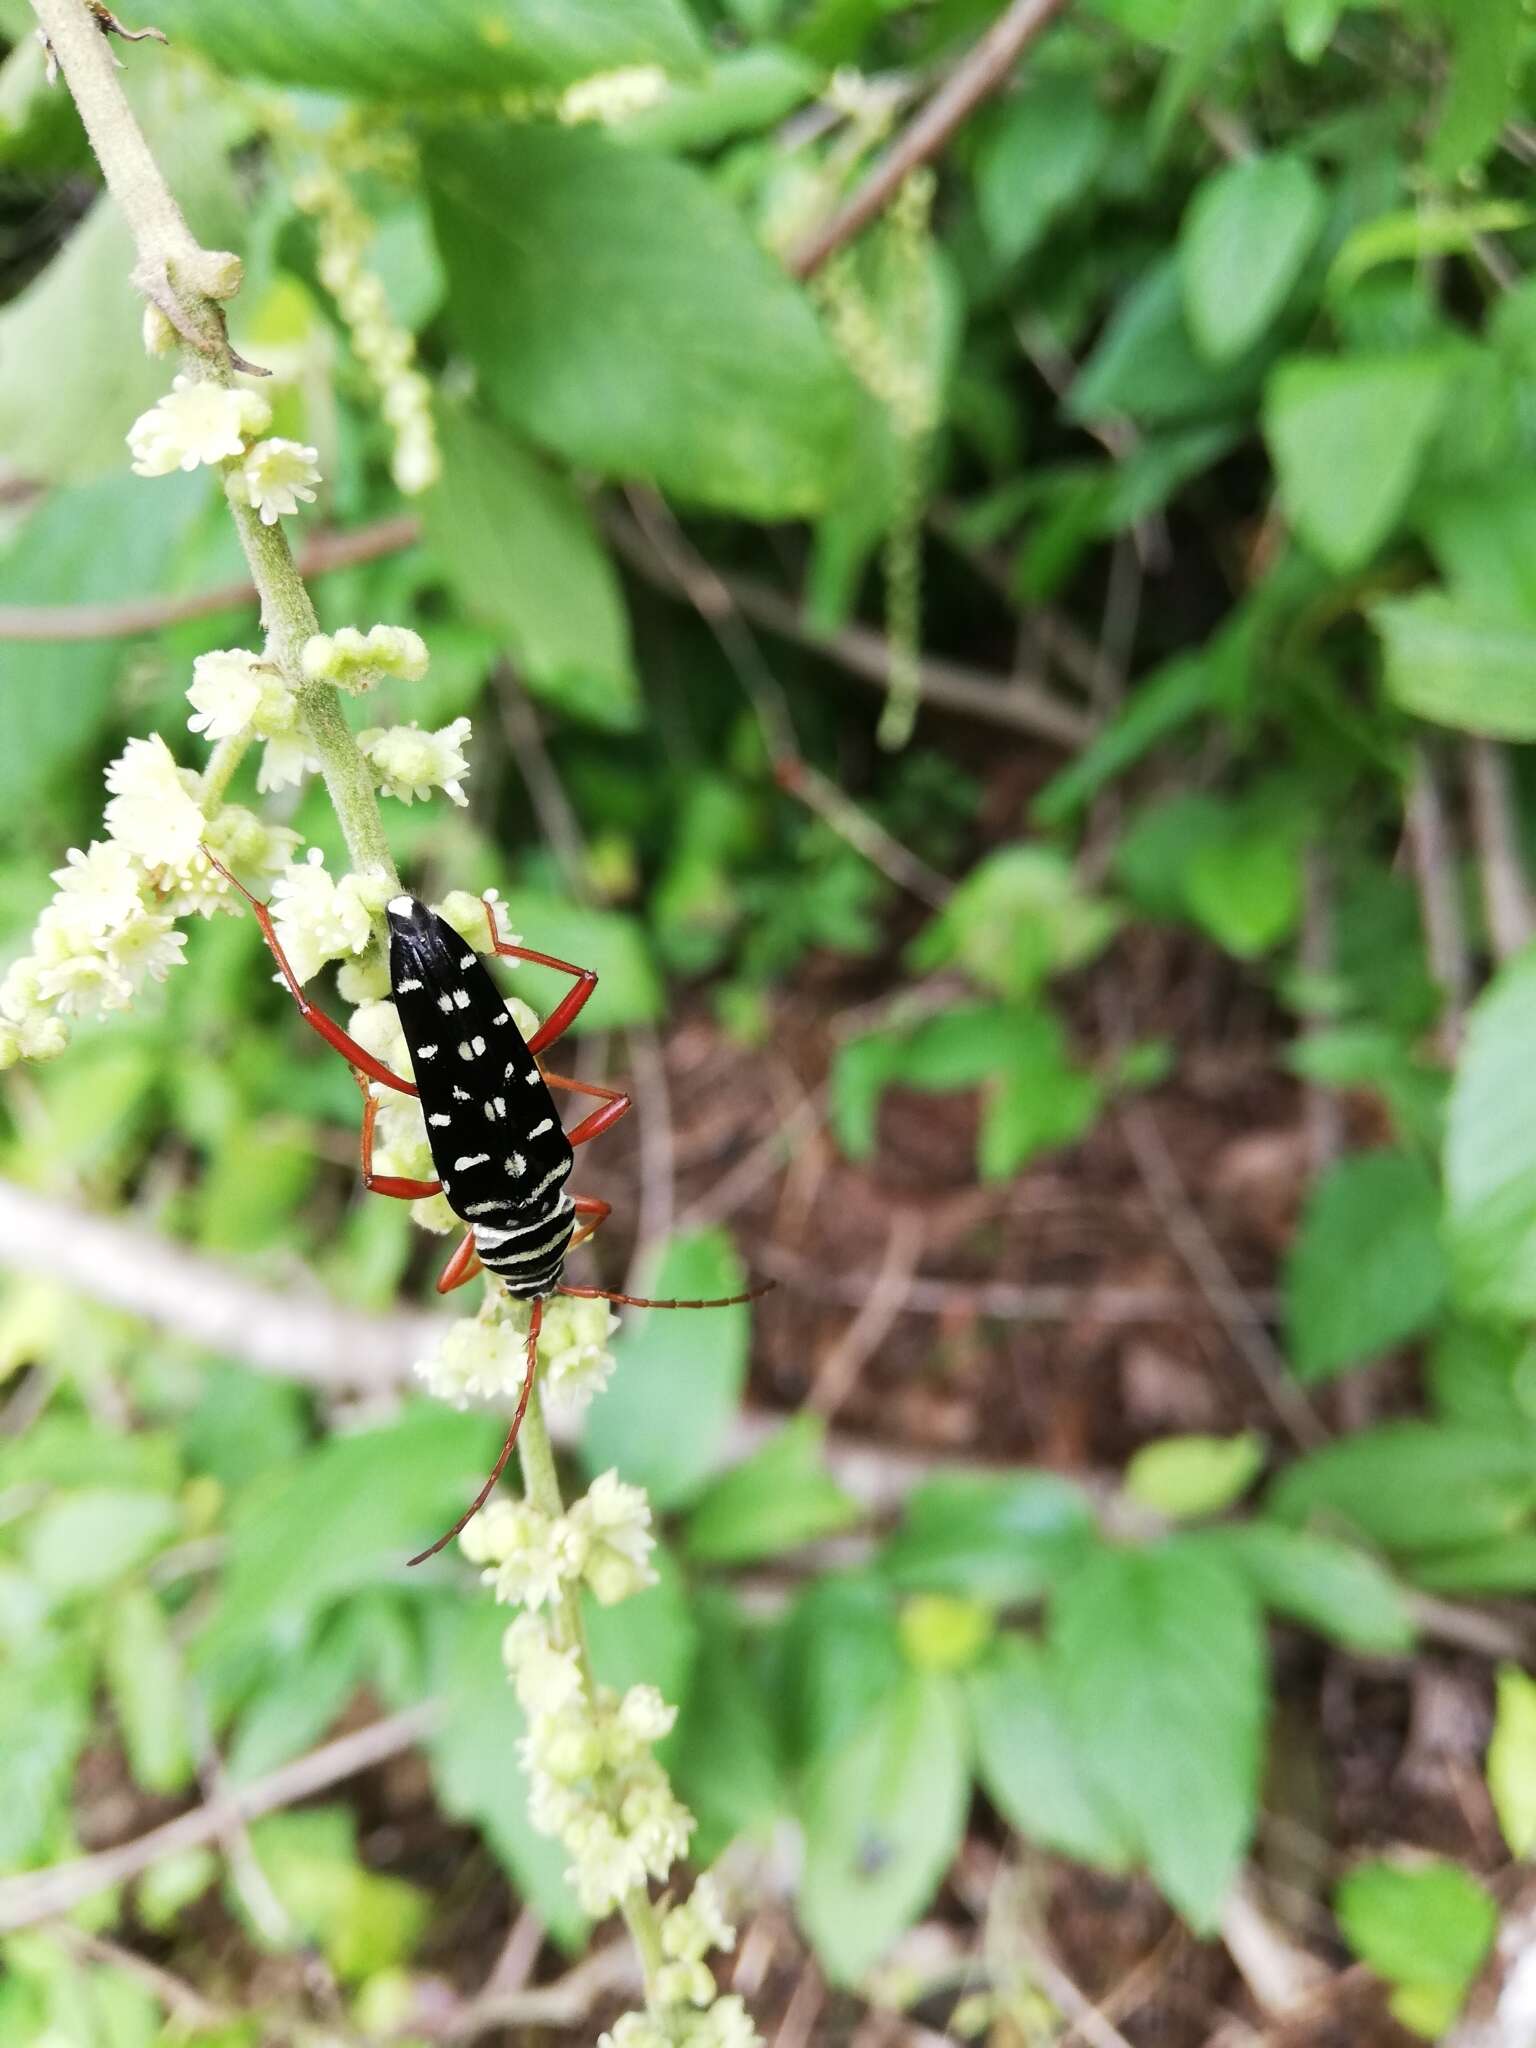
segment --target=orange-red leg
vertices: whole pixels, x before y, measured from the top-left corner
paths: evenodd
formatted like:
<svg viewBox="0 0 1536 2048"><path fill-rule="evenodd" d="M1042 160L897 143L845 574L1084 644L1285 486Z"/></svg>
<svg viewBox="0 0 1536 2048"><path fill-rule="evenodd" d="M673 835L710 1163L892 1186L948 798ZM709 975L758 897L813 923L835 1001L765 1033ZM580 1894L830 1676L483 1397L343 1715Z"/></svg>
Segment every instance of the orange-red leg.
<svg viewBox="0 0 1536 2048"><path fill-rule="evenodd" d="M495 1465L478 1495L458 1521L427 1549L410 1559L412 1567L435 1555L458 1536L485 1504L508 1463L525 1416L537 1369L537 1344L542 1322L543 1303L542 1299L534 1301L527 1339L525 1375L517 1407Z"/></svg>
<svg viewBox="0 0 1536 2048"><path fill-rule="evenodd" d="M499 956L545 966L575 977L575 985L550 1014L528 1042L530 1051L536 1055L557 1041L565 1032L590 997L597 984L598 977L593 971L536 951L503 940L500 934L494 902L487 900L485 906L493 950Z"/></svg>
<svg viewBox="0 0 1536 2048"><path fill-rule="evenodd" d="M446 1294L466 1283L482 1270L473 1234L466 1234L437 1281L435 1290L440 1294Z"/></svg>
<svg viewBox="0 0 1536 2048"><path fill-rule="evenodd" d="M617 1304L648 1308L673 1309L709 1309L744 1304L759 1298L774 1288L776 1282L768 1281L750 1290L727 1297L702 1299L661 1299L638 1297L625 1293L593 1287L561 1284L554 1292L577 1298L602 1299Z"/></svg>
<svg viewBox="0 0 1536 2048"><path fill-rule="evenodd" d="M358 1084L364 1095L364 1106L361 1139L361 1170L364 1187L367 1191L396 1199L411 1200L426 1198L441 1192L441 1182L375 1174L372 1165L375 1123L379 1107L378 1099L373 1095L368 1083L358 1075Z"/></svg>
<svg viewBox="0 0 1536 2048"><path fill-rule="evenodd" d="M628 1112L632 1105L632 1098L624 1091L544 1071L543 1076L546 1085L553 1090L585 1094L599 1099L603 1106L589 1114L567 1133L568 1141L573 1147L588 1142L610 1128Z"/></svg>
<svg viewBox="0 0 1536 2048"><path fill-rule="evenodd" d="M588 1241L612 1212L612 1205L598 1197L573 1196L573 1207L579 1216L590 1218L573 1236L567 1249L568 1253Z"/></svg>
<svg viewBox="0 0 1536 2048"><path fill-rule="evenodd" d="M306 998L278 940L268 906L255 897L205 846L201 849L212 866L250 903L263 937L304 1020L321 1038L353 1066L384 1085L413 1097L418 1091L414 1084L395 1074Z"/></svg>

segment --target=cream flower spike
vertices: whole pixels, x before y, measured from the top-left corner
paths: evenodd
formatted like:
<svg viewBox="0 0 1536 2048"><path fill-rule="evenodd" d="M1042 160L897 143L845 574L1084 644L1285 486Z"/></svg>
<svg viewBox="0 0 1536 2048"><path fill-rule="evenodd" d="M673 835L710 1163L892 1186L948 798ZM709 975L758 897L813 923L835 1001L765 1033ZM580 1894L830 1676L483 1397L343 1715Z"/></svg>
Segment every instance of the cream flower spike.
<svg viewBox="0 0 1536 2048"><path fill-rule="evenodd" d="M259 394L178 375L170 392L135 421L126 435L135 473L149 478L242 456L249 439L262 433L271 420L270 406Z"/></svg>
<svg viewBox="0 0 1536 2048"><path fill-rule="evenodd" d="M297 513L299 502L314 503L321 474L317 464L318 449L281 437L262 440L248 451L239 470L230 476L228 488L232 498L257 510L263 524L273 525L282 517Z"/></svg>

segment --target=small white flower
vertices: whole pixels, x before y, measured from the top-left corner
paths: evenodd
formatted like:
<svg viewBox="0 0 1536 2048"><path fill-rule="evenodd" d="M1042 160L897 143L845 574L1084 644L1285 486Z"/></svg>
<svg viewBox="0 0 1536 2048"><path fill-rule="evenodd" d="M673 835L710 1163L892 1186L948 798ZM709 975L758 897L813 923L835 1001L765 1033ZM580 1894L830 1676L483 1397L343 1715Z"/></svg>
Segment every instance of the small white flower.
<svg viewBox="0 0 1536 2048"><path fill-rule="evenodd" d="M586 1495L575 1503L562 1518L556 1538L571 1576L582 1576L601 1605L612 1605L657 1580L649 1559L654 1546L649 1501L641 1488L621 1482L612 1468L594 1480Z"/></svg>
<svg viewBox="0 0 1536 2048"><path fill-rule="evenodd" d="M604 1810L585 1805L558 1832L573 1861L567 1874L584 1910L596 1918L606 1917L627 1893L645 1883L648 1865L642 1850Z"/></svg>
<svg viewBox="0 0 1536 2048"><path fill-rule="evenodd" d="M245 807L227 803L220 806L204 826L203 840L207 847L262 895L266 894L271 879L289 865L301 841L298 833L286 827L271 825ZM155 907L175 917L194 915L210 917L223 910L234 911L240 907L232 887L199 847L183 862L157 871Z"/></svg>
<svg viewBox="0 0 1536 2048"><path fill-rule="evenodd" d="M598 2035L597 2048L677 2048L670 2029L665 2028L648 2013L630 2012L620 2016L611 2028Z"/></svg>
<svg viewBox="0 0 1536 2048"><path fill-rule="evenodd" d="M355 958L341 963L337 972L337 986L342 998L350 1004L366 1005L388 997L390 988L389 966L381 949L375 956L359 960Z"/></svg>
<svg viewBox="0 0 1536 2048"><path fill-rule="evenodd" d="M761 2040L741 1996L733 1993L719 1998L698 2020L689 2037L688 2048L761 2048Z"/></svg>
<svg viewBox="0 0 1536 2048"><path fill-rule="evenodd" d="M713 1948L729 1953L735 1947L736 1929L726 1917L715 1880L707 1874L698 1879L688 1899L671 1907L662 1921L661 1942L663 1953L672 1959L698 1960Z"/></svg>
<svg viewBox="0 0 1536 2048"><path fill-rule="evenodd" d="M676 1797L661 1767L652 1763L640 1770L638 1778L624 1793L618 1815L635 1850L650 1875L660 1881L665 1880L675 1862L686 1854L689 1839L696 1824L693 1816Z"/></svg>
<svg viewBox="0 0 1536 2048"><path fill-rule="evenodd" d="M306 774L318 772L321 763L301 734L294 732L271 737L266 743L258 770L257 788L259 793L267 794L300 784Z"/></svg>
<svg viewBox="0 0 1536 2048"><path fill-rule="evenodd" d="M248 451L239 471L230 478L230 492L258 511L263 524L274 525L280 517L296 514L299 502L313 503L321 476L317 463L318 450L290 439L278 437L260 441Z"/></svg>
<svg viewBox="0 0 1536 2048"><path fill-rule="evenodd" d="M545 1392L567 1415L578 1413L606 1386L614 1367L613 1353L606 1348L608 1338L619 1328L619 1321L605 1301L556 1296L546 1303L538 1348Z"/></svg>
<svg viewBox="0 0 1536 2048"><path fill-rule="evenodd" d="M303 673L309 680L326 680L356 693L374 687L383 677L390 676L409 681L419 681L428 673L429 654L422 637L409 628L377 624L365 634L354 626L341 627L333 634L315 634L306 641L300 656Z"/></svg>
<svg viewBox="0 0 1536 2048"><path fill-rule="evenodd" d="M98 935L120 927L142 910L147 874L127 847L114 840L92 842L86 853L75 847L68 850L65 866L51 874L59 892L43 916L70 923L83 932Z"/></svg>
<svg viewBox="0 0 1536 2048"><path fill-rule="evenodd" d="M396 444L391 461L391 477L404 496L417 496L433 486L441 477L441 458L429 405L424 403L420 415L398 430Z"/></svg>
<svg viewBox="0 0 1536 2048"><path fill-rule="evenodd" d="M656 106L667 98L670 88L666 74L658 64L639 64L600 72L577 82L563 93L557 107L558 118L567 125L591 121L607 123L616 122Z"/></svg>
<svg viewBox="0 0 1536 2048"><path fill-rule="evenodd" d="M413 1079L413 1071L404 1035L394 1003L387 998L361 1003L352 1014L349 1026L352 1037L379 1061L402 1078Z"/></svg>
<svg viewBox="0 0 1536 2048"><path fill-rule="evenodd" d="M171 392L134 422L126 437L134 459L132 469L141 476L158 476L180 469L189 471L202 464L212 464L241 455L249 437L262 433L270 422L270 407L257 393L184 377L176 376Z"/></svg>
<svg viewBox="0 0 1536 2048"><path fill-rule="evenodd" d="M188 721L189 728L214 742L251 729L267 737L289 732L297 721L296 698L278 671L249 650L229 649L209 652L194 659L194 678L186 693L195 713Z"/></svg>
<svg viewBox="0 0 1536 2048"><path fill-rule="evenodd" d="M557 1593L567 1573L553 1541L555 1523L526 1501L501 1501L492 1504L469 1524L459 1539L462 1551L470 1561L486 1567L482 1577L495 1587L497 1600L536 1609Z"/></svg>
<svg viewBox="0 0 1536 2048"><path fill-rule="evenodd" d="M667 1963L656 1973L655 1990L657 1999L664 2006L707 2006L715 1999L717 1988L715 1978L708 1967L699 1959Z"/></svg>
<svg viewBox="0 0 1536 2048"><path fill-rule="evenodd" d="M657 1688L648 1684L637 1684L627 1689L613 1716L614 1761L624 1763L635 1761L643 1750L654 1745L671 1732L677 1717L677 1709L665 1701Z"/></svg>
<svg viewBox="0 0 1536 2048"><path fill-rule="evenodd" d="M306 982L328 961L363 952L371 935L376 879L349 874L334 882L325 868L322 850L311 847L306 861L289 867L277 878L272 894L272 913L284 950L299 982Z"/></svg>
<svg viewBox="0 0 1536 2048"><path fill-rule="evenodd" d="M461 782L469 767L462 750L470 735L471 722L463 716L435 732L424 732L415 725L368 729L358 735L358 745L374 770L382 792L408 803L429 798L434 788L441 788L457 806L468 804Z"/></svg>
<svg viewBox="0 0 1536 2048"><path fill-rule="evenodd" d="M475 950L486 953L491 952L491 940L485 899L463 890L450 891L440 904L433 906L439 915ZM519 935L504 930L502 936L511 944L521 943Z"/></svg>
<svg viewBox="0 0 1536 2048"><path fill-rule="evenodd" d="M412 1369L432 1394L462 1409L470 1398L485 1399L515 1396L522 1387L526 1366L526 1333L520 1335L508 1321L480 1319L456 1322L445 1331L435 1352Z"/></svg>
<svg viewBox="0 0 1536 2048"><path fill-rule="evenodd" d="M178 768L163 739L156 733L147 738L130 738L123 754L107 767L105 779L111 798L106 807L105 822L109 834L151 868L175 867L195 854L206 825L196 798L197 777Z"/></svg>
<svg viewBox="0 0 1536 2048"><path fill-rule="evenodd" d="M186 944L185 935L176 930L171 917L141 911L107 938L104 950L111 967L135 989L149 979L163 981L172 967L182 964L182 952Z"/></svg>
<svg viewBox="0 0 1536 2048"><path fill-rule="evenodd" d="M585 1691L575 1648L557 1648L542 1617L523 1612L510 1623L503 1637L502 1655L523 1710L528 1715L558 1715L581 1704Z"/></svg>

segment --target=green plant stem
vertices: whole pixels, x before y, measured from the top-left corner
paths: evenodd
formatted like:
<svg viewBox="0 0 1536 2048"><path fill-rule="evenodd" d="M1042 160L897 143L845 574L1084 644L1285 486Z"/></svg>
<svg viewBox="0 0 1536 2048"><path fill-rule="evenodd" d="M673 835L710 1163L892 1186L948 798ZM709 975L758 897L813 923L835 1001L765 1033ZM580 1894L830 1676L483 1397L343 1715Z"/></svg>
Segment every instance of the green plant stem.
<svg viewBox="0 0 1536 2048"><path fill-rule="evenodd" d="M138 256L133 282L164 311L177 311L192 372L228 386L234 378L221 307L206 287L213 283L222 296L233 290L239 264L225 253L204 251L192 235L156 163L123 91L108 39L84 0L33 0L33 5L83 120L112 197L129 223ZM315 610L280 524L264 525L254 507L231 502L231 511L258 595L269 652L298 694L300 718L317 755L355 870L381 872L394 890L400 881L387 841L372 776L343 717L334 685L304 679L301 660L304 642L319 629ZM240 757L217 748L204 779L204 803L223 794Z"/></svg>
<svg viewBox="0 0 1536 2048"><path fill-rule="evenodd" d="M213 816L221 804L231 782L251 744L251 735L247 733L227 737L216 744L201 778L201 807L206 818Z"/></svg>
<svg viewBox="0 0 1536 2048"><path fill-rule="evenodd" d="M518 1441L519 1457L527 1500L552 1521L564 1514L564 1503L539 1389L535 1382ZM645 1886L637 1886L620 1901L620 1910L640 1958L650 2003L654 2004L656 1979L664 1962L657 1913ZM554 1600L556 1641L575 1650L587 1698L593 1698L595 1683L578 1590L566 1585Z"/></svg>

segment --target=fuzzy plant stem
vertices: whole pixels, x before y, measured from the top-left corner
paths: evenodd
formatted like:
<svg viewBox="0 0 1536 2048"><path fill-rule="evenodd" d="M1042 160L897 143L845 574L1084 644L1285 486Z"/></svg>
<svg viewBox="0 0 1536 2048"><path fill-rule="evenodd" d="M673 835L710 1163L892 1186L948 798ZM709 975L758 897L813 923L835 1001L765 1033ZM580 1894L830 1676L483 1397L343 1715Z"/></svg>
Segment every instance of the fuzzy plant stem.
<svg viewBox="0 0 1536 2048"><path fill-rule="evenodd" d="M220 302L239 286L239 260L226 252L204 251L192 235L126 99L102 21L83 0L32 0L35 11L82 119L111 194L130 227L138 254L132 280L187 341L189 364L196 374L228 386L234 374ZM305 641L319 629L314 607L280 525L264 525L253 507L231 502L231 511L260 601L269 654L296 689L303 728L314 748L355 870L381 872L394 890L400 885L380 814L373 778L341 713L339 694L330 682L305 680L300 659ZM221 797L240 760L232 750L214 755L204 787L205 806Z"/></svg>
<svg viewBox="0 0 1536 2048"><path fill-rule="evenodd" d="M564 1514L564 1504L552 1447L537 1381L533 1387L518 1440L519 1457L527 1500L553 1522ZM657 1915L647 1889L643 1885L634 1887L620 1902L621 1912L641 1960L649 2004L655 2005L655 1985L664 1961ZM577 1587L565 1584L555 1598L556 1633L561 1646L575 1648L587 1699L594 1698L595 1684Z"/></svg>

